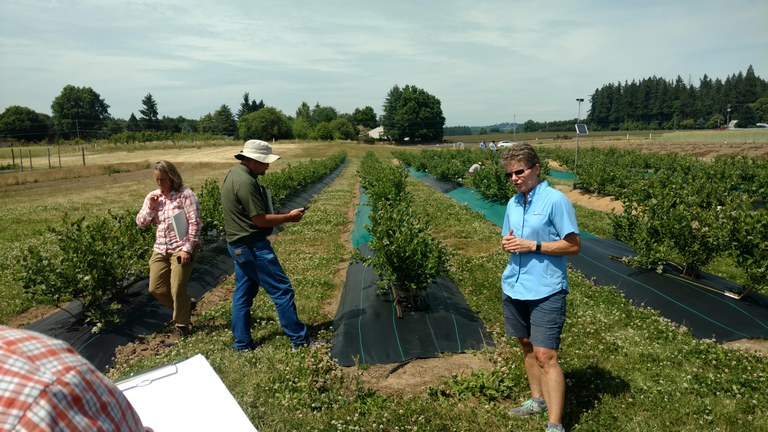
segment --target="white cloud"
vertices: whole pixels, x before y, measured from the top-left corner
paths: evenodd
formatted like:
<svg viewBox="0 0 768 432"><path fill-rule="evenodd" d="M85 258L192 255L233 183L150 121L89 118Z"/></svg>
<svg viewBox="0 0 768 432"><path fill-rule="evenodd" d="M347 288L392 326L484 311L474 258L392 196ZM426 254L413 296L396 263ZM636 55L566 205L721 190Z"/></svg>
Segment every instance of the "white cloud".
<svg viewBox="0 0 768 432"><path fill-rule="evenodd" d="M768 33L763 22L768 13L768 3L736 0L727 4L710 0L656 1L630 3L595 0L585 2L553 1L531 2L449 0L437 3L394 0L374 3L345 0L272 2L236 0L213 2L198 0L75 0L69 1L5 0L0 5L0 110L13 104L49 113L50 104L66 84L91 87L105 98L113 115L124 119L140 108L143 96L152 92L162 115L198 118L226 103L236 112L244 92L291 115L302 101L333 106L344 113L369 104L378 114L387 92L394 85L413 84L440 98L448 124L482 125L511 119L545 121L576 117L576 97L588 98L595 89L609 83L658 76L672 81L679 75L696 83L704 75L723 79L752 65L759 76L768 74Z"/></svg>

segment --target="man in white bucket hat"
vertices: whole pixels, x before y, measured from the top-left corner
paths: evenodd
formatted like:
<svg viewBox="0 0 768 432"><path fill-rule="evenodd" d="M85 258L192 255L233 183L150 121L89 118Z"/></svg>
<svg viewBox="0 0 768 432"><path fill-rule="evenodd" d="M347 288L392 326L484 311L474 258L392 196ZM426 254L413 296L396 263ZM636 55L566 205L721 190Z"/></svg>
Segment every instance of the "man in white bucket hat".
<svg viewBox="0 0 768 432"><path fill-rule="evenodd" d="M242 162L230 170L225 178L221 188L223 219L229 253L234 258L236 285L233 297L231 325L234 337L234 350L247 351L257 348L251 334L251 308L259 287L263 287L274 303L282 329L290 339L294 349L309 345L310 337L306 325L298 318L294 298L294 290L279 261L268 238L274 227L287 222L299 222L304 214L304 208L295 209L283 214L274 214L270 192L258 183L258 176L264 175L270 164L281 157L272 153L272 146L264 141L254 139L245 142L243 150L234 156Z"/></svg>

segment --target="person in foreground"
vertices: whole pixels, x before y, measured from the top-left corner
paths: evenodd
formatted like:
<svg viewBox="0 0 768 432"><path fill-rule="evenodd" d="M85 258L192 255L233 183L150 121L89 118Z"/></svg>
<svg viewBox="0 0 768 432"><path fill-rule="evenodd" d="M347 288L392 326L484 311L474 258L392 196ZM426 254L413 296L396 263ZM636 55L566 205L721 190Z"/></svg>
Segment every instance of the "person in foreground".
<svg viewBox="0 0 768 432"><path fill-rule="evenodd" d="M512 409L510 415L525 416L548 411L549 417L547 432L563 432L562 419L565 395L565 379L558 361L558 350L566 312L566 297L568 290L566 256L580 253L580 236L573 206L564 194L538 178L541 171L541 162L533 147L523 142L513 146L503 154L506 176L518 192L508 203L502 227L502 249L511 254L501 279L504 321L507 335L518 338L524 354L524 362L532 397L520 406Z"/></svg>
<svg viewBox="0 0 768 432"><path fill-rule="evenodd" d="M234 337L234 350L239 351L248 351L256 348L251 332L251 308L259 287L263 287L274 303L283 332L288 336L294 349L309 345L311 341L306 325L298 318L294 297L294 290L277 257L268 238L273 228L284 223L301 221L305 209L294 209L287 213L275 215L269 191L258 183L258 177L264 175L272 162L278 160L280 156L273 154L271 145L262 140L250 140L245 142L243 150L234 157L242 162L228 171L221 188L221 196L224 226L228 250L234 261L236 282L232 306L232 330Z"/></svg>
<svg viewBox="0 0 768 432"><path fill-rule="evenodd" d="M145 227L152 223L156 225L156 239L149 262L149 291L160 303L172 310L172 319L175 326L175 332L180 336L185 336L191 333L191 318L192 300L187 290L187 285L193 268L194 256L199 247L201 226L200 209L198 198L192 190L185 186L181 175L174 164L164 159L154 165L154 175L158 188L149 193L144 200L143 205L136 217L136 223L141 227Z"/></svg>
<svg viewBox="0 0 768 432"><path fill-rule="evenodd" d="M124 431L128 432L151 431L143 426L140 417L120 390L68 344L64 342L35 332L0 325L0 431L47 431L70 432L93 431Z"/></svg>

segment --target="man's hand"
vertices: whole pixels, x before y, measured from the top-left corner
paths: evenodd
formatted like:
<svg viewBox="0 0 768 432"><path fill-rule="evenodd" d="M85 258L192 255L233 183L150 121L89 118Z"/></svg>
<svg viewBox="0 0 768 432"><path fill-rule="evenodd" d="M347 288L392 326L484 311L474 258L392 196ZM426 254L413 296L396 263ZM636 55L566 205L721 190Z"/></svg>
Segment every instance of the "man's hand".
<svg viewBox="0 0 768 432"><path fill-rule="evenodd" d="M287 215L288 215L288 221L293 222L297 222L301 221L304 215L304 209L300 208L298 209L294 209L290 211Z"/></svg>

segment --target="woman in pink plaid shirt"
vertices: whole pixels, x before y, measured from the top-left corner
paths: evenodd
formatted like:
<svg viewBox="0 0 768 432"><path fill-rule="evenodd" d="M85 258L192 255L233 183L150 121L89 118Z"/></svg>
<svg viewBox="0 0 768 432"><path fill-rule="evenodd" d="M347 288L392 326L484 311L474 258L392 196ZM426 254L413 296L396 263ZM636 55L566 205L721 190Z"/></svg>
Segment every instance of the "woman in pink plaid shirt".
<svg viewBox="0 0 768 432"><path fill-rule="evenodd" d="M142 208L136 217L136 223L141 227L146 227L151 223L156 225L156 240L149 263L149 291L161 303L172 310L176 333L180 336L187 336L191 331L191 317L192 301L186 287L192 270L195 253L198 249L201 224L199 203L197 197L191 189L185 186L181 175L173 163L162 159L154 165L154 177L159 188L149 193L144 200Z"/></svg>

